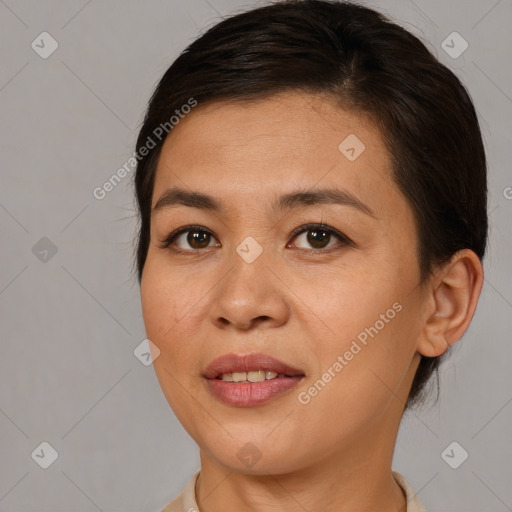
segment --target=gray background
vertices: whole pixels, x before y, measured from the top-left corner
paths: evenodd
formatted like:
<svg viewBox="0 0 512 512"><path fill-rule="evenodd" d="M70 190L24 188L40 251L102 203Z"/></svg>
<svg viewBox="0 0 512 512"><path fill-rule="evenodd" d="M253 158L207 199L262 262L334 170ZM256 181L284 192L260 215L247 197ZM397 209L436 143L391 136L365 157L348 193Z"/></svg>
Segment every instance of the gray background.
<svg viewBox="0 0 512 512"><path fill-rule="evenodd" d="M169 409L151 366L144 366L133 354L145 336L137 283L131 272L136 224L131 175L100 201L91 194L130 158L147 101L159 77L183 48L221 16L265 2L229 0L73 1L0 0L1 68L0 72L1 146L0 228L1 238L0 295L0 511L158 511L179 492L199 465L198 450ZM367 3L387 13L425 41L430 49L465 82L477 106L488 153L491 227L485 285L474 321L441 372L442 393L438 404L404 416L393 466L409 479L428 511L493 512L512 510L511 461L511 347L512 287L510 267L512 190L511 161L512 85L510 64L512 1L377 0ZM457 441L470 455L458 469L452 469L440 455L452 441ZM455 60L442 49L441 42L455 30L470 44L467 50ZM60 455L48 469L42 469L30 455L45 440ZM58 49L45 60L30 45L45 30L58 42ZM456 447L452 459L463 453Z"/></svg>

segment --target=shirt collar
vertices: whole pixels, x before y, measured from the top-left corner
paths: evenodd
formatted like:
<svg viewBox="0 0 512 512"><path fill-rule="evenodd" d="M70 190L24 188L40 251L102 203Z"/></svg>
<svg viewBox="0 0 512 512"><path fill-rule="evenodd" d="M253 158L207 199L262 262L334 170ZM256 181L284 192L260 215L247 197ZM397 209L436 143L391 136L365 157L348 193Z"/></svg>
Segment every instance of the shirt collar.
<svg viewBox="0 0 512 512"><path fill-rule="evenodd" d="M195 486L200 473L199 469L192 477L186 485L181 494L166 507L162 512L200 512L195 497ZM393 475L395 479L404 492L407 502L407 508L405 512L425 512L425 511L418 498L408 481L400 473L393 471Z"/></svg>

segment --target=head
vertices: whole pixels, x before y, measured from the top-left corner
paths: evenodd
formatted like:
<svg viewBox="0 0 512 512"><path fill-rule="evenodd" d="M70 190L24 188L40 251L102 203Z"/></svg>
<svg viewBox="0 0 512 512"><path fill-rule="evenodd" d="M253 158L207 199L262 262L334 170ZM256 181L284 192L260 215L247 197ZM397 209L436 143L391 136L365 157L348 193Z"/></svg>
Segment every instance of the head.
<svg viewBox="0 0 512 512"><path fill-rule="evenodd" d="M207 452L235 437L265 447L264 434L290 411L291 417L280 427L295 446L306 434L310 440L326 407L337 409L331 419L347 447L356 435L363 437L373 419L401 416L405 407L415 405L448 349L465 331L473 314L484 277L481 268L487 234L485 153L475 109L463 85L415 36L371 9L350 3L313 0L292 0L269 5L225 19L192 43L169 68L153 93L137 142L138 163L135 182L140 218L137 264L147 335L162 352L153 364L167 399L183 425ZM238 408L216 402L207 389L203 372L213 358L226 353L266 352L300 369L306 376L292 392L258 407ZM211 196L218 204L215 209L208 198L175 194L166 206L154 208L170 187ZM200 424L200 417L219 419L219 439L210 445ZM309 195L322 189L342 190L337 204ZM301 190L303 194L278 203L279 197ZM189 226L187 232L171 237L182 226ZM318 224L306 232L304 224Z"/></svg>

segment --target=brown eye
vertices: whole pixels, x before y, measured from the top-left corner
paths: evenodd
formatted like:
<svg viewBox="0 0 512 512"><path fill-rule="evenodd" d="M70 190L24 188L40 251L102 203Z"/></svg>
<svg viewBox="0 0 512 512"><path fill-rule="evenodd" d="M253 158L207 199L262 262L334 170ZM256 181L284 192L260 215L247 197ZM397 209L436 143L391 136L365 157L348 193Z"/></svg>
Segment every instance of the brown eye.
<svg viewBox="0 0 512 512"><path fill-rule="evenodd" d="M214 239L213 235L208 231L200 227L186 226L170 234L159 246L160 248L165 249L172 246L177 251L187 252L192 252L210 247L210 242Z"/></svg>
<svg viewBox="0 0 512 512"><path fill-rule="evenodd" d="M318 230L307 230L307 240L313 247L318 248L324 248L326 244L330 241L331 235L328 231L324 230Z"/></svg>
<svg viewBox="0 0 512 512"><path fill-rule="evenodd" d="M207 247L209 244L210 238L210 234L204 231L187 231L186 242L193 248L201 249Z"/></svg>
<svg viewBox="0 0 512 512"><path fill-rule="evenodd" d="M331 234L329 231L322 229L318 229L309 229L304 231L300 236L296 237L297 240L301 240L307 242L312 248L317 249L322 249L326 248L329 243L331 239ZM306 248L311 248L309 247L303 247Z"/></svg>
<svg viewBox="0 0 512 512"><path fill-rule="evenodd" d="M329 245L333 237L338 240L338 245L353 245L352 241L347 237L332 228L320 224L309 225L303 226L294 233L294 239L302 242L310 246L298 247L302 249L320 249L318 250L329 248L336 244Z"/></svg>

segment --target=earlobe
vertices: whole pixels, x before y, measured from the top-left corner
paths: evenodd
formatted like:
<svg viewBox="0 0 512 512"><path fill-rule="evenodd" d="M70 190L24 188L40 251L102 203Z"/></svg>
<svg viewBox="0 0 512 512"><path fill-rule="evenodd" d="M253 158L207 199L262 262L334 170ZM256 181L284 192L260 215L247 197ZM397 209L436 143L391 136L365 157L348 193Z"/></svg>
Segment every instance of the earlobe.
<svg viewBox="0 0 512 512"><path fill-rule="evenodd" d="M441 355L465 333L473 317L483 284L484 276L481 261L475 253L467 248L453 255L449 262L444 265L438 270L433 278L433 287L429 298L433 306L433 310L426 319L418 346L418 353L428 357L436 357Z"/></svg>

